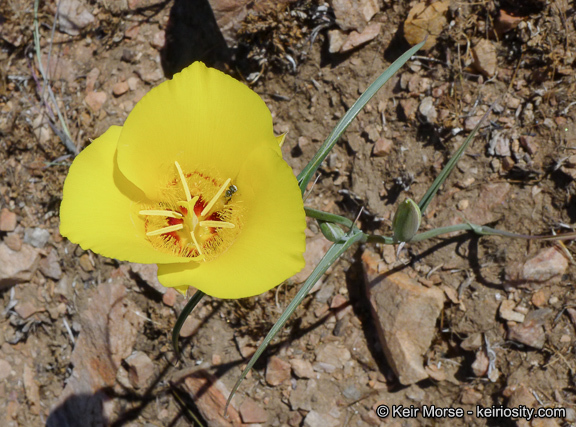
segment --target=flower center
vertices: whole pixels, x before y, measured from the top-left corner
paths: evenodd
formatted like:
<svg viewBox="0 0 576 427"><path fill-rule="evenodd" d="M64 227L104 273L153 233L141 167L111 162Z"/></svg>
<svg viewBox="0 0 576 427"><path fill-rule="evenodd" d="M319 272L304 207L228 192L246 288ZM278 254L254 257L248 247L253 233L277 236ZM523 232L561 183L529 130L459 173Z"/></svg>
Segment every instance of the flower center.
<svg viewBox="0 0 576 427"><path fill-rule="evenodd" d="M176 255L190 258L195 261L210 260L225 251L235 239L241 227L242 208L240 204L234 201L233 195L238 190L229 177L223 182L198 172L184 174L179 162L174 162L178 176L167 184L165 200L139 211L139 215L145 215L145 227L146 235L153 246L162 251L168 251Z"/></svg>

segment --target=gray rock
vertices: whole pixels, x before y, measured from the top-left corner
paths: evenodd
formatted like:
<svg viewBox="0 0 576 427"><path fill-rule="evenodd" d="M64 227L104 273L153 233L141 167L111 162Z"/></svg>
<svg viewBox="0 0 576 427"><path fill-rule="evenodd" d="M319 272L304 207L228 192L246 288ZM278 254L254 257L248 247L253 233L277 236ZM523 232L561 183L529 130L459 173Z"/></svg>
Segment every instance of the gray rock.
<svg viewBox="0 0 576 427"><path fill-rule="evenodd" d="M0 289L20 283L29 281L32 277L40 259L40 255L36 249L24 243L19 251L14 251L5 244L0 242Z"/></svg>
<svg viewBox="0 0 576 427"><path fill-rule="evenodd" d="M58 22L60 31L64 32L70 35L79 35L81 30L95 21L94 17L88 10L83 2L76 0L60 0L58 7Z"/></svg>
<svg viewBox="0 0 576 427"><path fill-rule="evenodd" d="M39 268L45 277L51 278L56 280L60 279L62 275L62 271L59 262L59 258L56 250L52 249L49 253L47 257L40 260Z"/></svg>
<svg viewBox="0 0 576 427"><path fill-rule="evenodd" d="M42 248L46 245L50 238L50 234L49 231L41 228L30 228L25 230L24 238L24 242L37 248Z"/></svg>
<svg viewBox="0 0 576 427"><path fill-rule="evenodd" d="M307 415L304 420L304 426L309 427L337 427L341 425L340 420L335 418L328 414L320 413L312 409Z"/></svg>

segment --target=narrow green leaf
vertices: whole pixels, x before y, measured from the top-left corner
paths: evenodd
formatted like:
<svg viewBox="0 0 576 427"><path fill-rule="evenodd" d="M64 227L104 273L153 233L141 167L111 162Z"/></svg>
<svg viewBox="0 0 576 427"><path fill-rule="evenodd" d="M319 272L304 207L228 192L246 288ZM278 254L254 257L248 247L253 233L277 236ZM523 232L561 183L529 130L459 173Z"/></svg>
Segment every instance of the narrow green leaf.
<svg viewBox="0 0 576 427"><path fill-rule="evenodd" d="M422 214L424 214L425 210L441 186L448 177L451 172L464 153L466 149L478 131L481 125L483 124L493 108L494 104L492 104L473 130L450 159L446 165L425 194L418 205Z"/></svg>
<svg viewBox="0 0 576 427"><path fill-rule="evenodd" d="M299 186L303 195L310 180L343 133L352 121L382 86L407 62L409 58L413 55L424 45L425 40L410 49L406 52L386 69L368 88L356 101L332 131L318 151L298 176Z"/></svg>
<svg viewBox="0 0 576 427"><path fill-rule="evenodd" d="M180 314L173 329L172 334L172 341L175 352L177 359L181 358L180 357L178 342L180 332L184 323L189 315L205 295L206 294L199 290L198 289L190 299Z"/></svg>
<svg viewBox="0 0 576 427"><path fill-rule="evenodd" d="M295 296L277 321L271 329L249 362L234 386L226 403L225 414L232 399L241 383L256 362L268 346L272 340L284 325L292 314L308 293L313 286L333 263L351 246L355 243L362 240L365 235L361 231L357 230L348 234L343 242L334 243L329 249Z"/></svg>

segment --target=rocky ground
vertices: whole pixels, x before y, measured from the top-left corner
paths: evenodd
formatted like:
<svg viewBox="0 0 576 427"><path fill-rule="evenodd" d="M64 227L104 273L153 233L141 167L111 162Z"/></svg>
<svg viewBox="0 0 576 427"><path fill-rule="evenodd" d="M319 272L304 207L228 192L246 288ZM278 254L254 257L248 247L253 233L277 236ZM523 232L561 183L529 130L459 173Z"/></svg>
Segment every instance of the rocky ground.
<svg viewBox="0 0 576 427"><path fill-rule="evenodd" d="M424 229L469 221L528 235L571 232L576 218L575 8L569 1L400 2L365 0L255 2L211 0L214 16L206 2L139 0L100 2L80 0L44 1L39 6L39 46L46 82L35 53L33 4L23 0L0 2L0 424L4 426L124 426L247 425L297 426L460 425L576 426L576 304L572 242L549 243L455 234L408 246L396 257L396 247L373 245L353 248L327 272L241 386L226 419L222 417L223 403L250 356L330 244L309 221L306 269L281 286L255 298L233 301L205 298L182 328L183 359L176 361L170 341L171 330L186 299L156 282L155 267L116 262L85 251L60 237L58 214L63 182L74 155L113 124L121 124L138 100L151 88L196 59L225 70L258 91L273 112L276 133L288 132L283 154L297 174L357 97L401 53L428 33L428 43L370 102L329 156L305 205L354 218L362 206L361 229L389 236L394 207L407 196L419 200L452 153L493 103L493 112L422 220ZM462 418L378 418L378 406L463 408ZM556 417L531 420L476 416L476 407L516 407L560 409ZM66 137L57 111L61 111L71 137Z"/></svg>

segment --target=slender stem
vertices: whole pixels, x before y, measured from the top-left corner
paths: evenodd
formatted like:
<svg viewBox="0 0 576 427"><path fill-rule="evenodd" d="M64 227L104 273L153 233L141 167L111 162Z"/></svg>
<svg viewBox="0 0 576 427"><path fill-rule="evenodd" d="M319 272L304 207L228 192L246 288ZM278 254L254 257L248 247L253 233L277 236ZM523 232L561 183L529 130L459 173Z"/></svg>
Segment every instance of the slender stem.
<svg viewBox="0 0 576 427"><path fill-rule="evenodd" d="M304 209L307 216L313 218L317 219L321 221L330 222L337 224L342 225L348 228L352 228L354 226L355 229L357 229L354 225L352 220L335 214L329 213L311 208L305 207Z"/></svg>
<svg viewBox="0 0 576 427"><path fill-rule="evenodd" d="M185 321L193 310L198 304L205 295L206 294L198 289L190 299L180 314L173 329L172 336L172 341L176 356L179 360L180 356L178 342L179 334Z"/></svg>

